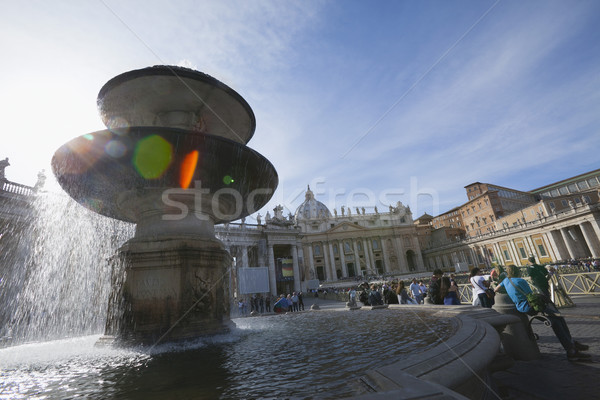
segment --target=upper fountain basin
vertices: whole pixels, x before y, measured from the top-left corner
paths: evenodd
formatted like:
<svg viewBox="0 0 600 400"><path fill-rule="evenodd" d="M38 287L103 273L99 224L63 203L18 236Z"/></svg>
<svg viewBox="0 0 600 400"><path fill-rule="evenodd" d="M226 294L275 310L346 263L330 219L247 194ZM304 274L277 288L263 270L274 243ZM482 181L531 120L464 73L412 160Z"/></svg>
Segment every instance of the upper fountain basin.
<svg viewBox="0 0 600 400"><path fill-rule="evenodd" d="M120 74L107 82L100 90L97 101L102 120L109 129L133 126L156 126L177 128L214 135L245 144L252 138L256 125L254 113L248 104L237 92L218 80L204 73L186 68L174 66L153 66Z"/></svg>
<svg viewBox="0 0 600 400"><path fill-rule="evenodd" d="M52 169L63 189L78 202L91 210L106 216L130 222L139 222L144 213L165 214L183 212L184 208L199 215L208 216L216 223L239 219L259 210L270 200L278 183L278 177L274 167L266 158L246 146L224 138L172 128L146 127L132 127L99 131L75 138L58 149L52 158Z"/></svg>

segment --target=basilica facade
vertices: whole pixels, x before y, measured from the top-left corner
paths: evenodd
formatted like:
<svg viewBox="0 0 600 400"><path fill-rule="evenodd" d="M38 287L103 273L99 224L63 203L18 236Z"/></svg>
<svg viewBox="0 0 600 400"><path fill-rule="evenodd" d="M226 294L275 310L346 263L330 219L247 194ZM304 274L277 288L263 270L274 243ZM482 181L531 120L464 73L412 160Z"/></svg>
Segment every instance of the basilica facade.
<svg viewBox="0 0 600 400"><path fill-rule="evenodd" d="M273 215L267 213L264 223L259 215L257 225L239 224L228 224L216 227L217 236L223 241L235 261L234 291L244 285L236 277L248 277L247 268L263 268L269 280L269 292L274 294L308 290L312 283L334 284L340 282L352 282L367 276L400 275L425 271L419 231L428 230L429 226L421 226L414 221L410 209L399 202L384 212L375 209L368 214L364 208L353 209L342 207L340 214L335 209L333 215L324 204L315 199L313 192L307 187L304 201L296 210L295 214L284 217L281 206L275 207Z"/></svg>

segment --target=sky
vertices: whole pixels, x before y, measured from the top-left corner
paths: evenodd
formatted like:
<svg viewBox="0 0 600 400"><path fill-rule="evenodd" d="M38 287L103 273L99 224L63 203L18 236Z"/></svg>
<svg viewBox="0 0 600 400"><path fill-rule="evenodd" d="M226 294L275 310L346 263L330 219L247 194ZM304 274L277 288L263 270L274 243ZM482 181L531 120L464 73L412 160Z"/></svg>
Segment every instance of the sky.
<svg viewBox="0 0 600 400"><path fill-rule="evenodd" d="M385 209L398 201L410 206L415 218L426 212L434 216L467 202L464 186L480 181L525 191L600 168L600 3L596 1L509 1L505 0L385 1L330 0L326 1L137 1L133 0L45 1L4 2L0 16L0 114L2 119L0 160L9 157L8 180L32 186L42 168L51 176L50 161L55 150L72 138L105 128L96 109L97 92L110 78L127 71L160 64L187 66L204 72L232 87L252 106L258 125L249 146L270 160L278 172L279 186L271 201L259 212L263 215L281 203L286 215L302 203L307 185L330 210L343 206Z"/></svg>

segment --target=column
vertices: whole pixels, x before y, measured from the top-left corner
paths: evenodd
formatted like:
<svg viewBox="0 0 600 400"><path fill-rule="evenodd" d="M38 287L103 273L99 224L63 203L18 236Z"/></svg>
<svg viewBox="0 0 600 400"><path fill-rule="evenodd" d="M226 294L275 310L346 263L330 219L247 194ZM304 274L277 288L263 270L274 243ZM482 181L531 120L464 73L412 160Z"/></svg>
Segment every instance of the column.
<svg viewBox="0 0 600 400"><path fill-rule="evenodd" d="M525 251L526 249L529 253L529 257L533 256L538 259L539 259L539 257L537 251L535 251L535 247L533 247L533 243L531 241L531 237L527 236L526 236L523 238L525 243Z"/></svg>
<svg viewBox="0 0 600 400"><path fill-rule="evenodd" d="M391 266L389 261L388 252L386 246L386 238L379 237L379 239L381 246L383 255L384 265L384 271L387 273L393 272L391 270Z"/></svg>
<svg viewBox="0 0 600 400"><path fill-rule="evenodd" d="M543 239L549 254L550 254L553 261L557 261L561 258L559 253L558 248L554 240L552 233L552 231L547 231L542 234Z"/></svg>
<svg viewBox="0 0 600 400"><path fill-rule="evenodd" d="M506 263L504 259L503 260L503 255L499 246L498 243L493 243L493 247L496 258L498 264L506 265Z"/></svg>
<svg viewBox="0 0 600 400"><path fill-rule="evenodd" d="M569 259L568 248L567 250L566 245L559 229L559 230L556 230L552 231L552 236L551 236L557 248L560 259L563 260Z"/></svg>
<svg viewBox="0 0 600 400"><path fill-rule="evenodd" d="M370 258L367 242L365 238L362 238L363 248L367 270L368 271L376 275L377 275L377 273L374 269L374 263L371 262L371 256Z"/></svg>
<svg viewBox="0 0 600 400"><path fill-rule="evenodd" d="M249 266L248 250L248 246L247 245L243 245L242 248L242 267L244 268L248 268Z"/></svg>
<svg viewBox="0 0 600 400"><path fill-rule="evenodd" d="M326 250L326 246L325 244L321 242L320 244L323 252L323 255L325 267L326 279L328 281L332 281L333 279L331 275L330 265L328 253Z"/></svg>
<svg viewBox="0 0 600 400"><path fill-rule="evenodd" d="M474 248L470 248L471 257L472 257L473 264L475 267L479 267L479 259L477 256L477 254Z"/></svg>
<svg viewBox="0 0 600 400"><path fill-rule="evenodd" d="M539 260L540 257L536 248L530 236L526 236L525 238L528 245L530 249L530 254L535 257Z"/></svg>
<svg viewBox="0 0 600 400"><path fill-rule="evenodd" d="M424 270L425 268L419 241L417 235L416 237L416 233L413 237L413 241L417 258L417 270Z"/></svg>
<svg viewBox="0 0 600 400"><path fill-rule="evenodd" d="M402 238L396 237L394 241L398 249L399 249L398 254L398 259L400 266L400 270L404 272L409 272L406 254L405 250L401 241L401 239Z"/></svg>
<svg viewBox="0 0 600 400"><path fill-rule="evenodd" d="M268 246L269 269L269 271L270 291L272 295L277 296L277 286L276 277L275 264L273 246L274 245L270 244Z"/></svg>
<svg viewBox="0 0 600 400"><path fill-rule="evenodd" d="M521 256L520 255L516 248L516 247L512 239L507 241L509 250L512 254L512 255L515 265L520 265Z"/></svg>
<svg viewBox="0 0 600 400"><path fill-rule="evenodd" d="M595 236L599 241L600 239L600 225L599 227L600 221L596 220L597 219L592 219L592 221L588 221L590 224L592 229L595 234Z"/></svg>
<svg viewBox="0 0 600 400"><path fill-rule="evenodd" d="M354 249L355 261L355 266L356 274L358 275L362 275L362 270L360 262L359 252L358 251L357 244L356 240L352 239L353 249Z"/></svg>
<svg viewBox="0 0 600 400"><path fill-rule="evenodd" d="M598 245L598 238L594 234L593 229L589 228L589 223L585 222L579 224L581 231L590 251L591 251L592 257L596 258L600 257L600 249Z"/></svg>
<svg viewBox="0 0 600 400"><path fill-rule="evenodd" d="M377 271L375 257L372 247L372 238L366 238L366 246L367 246L365 250L368 252L369 258L371 261L373 270L377 272L375 273L380 273L378 272Z"/></svg>
<svg viewBox="0 0 600 400"><path fill-rule="evenodd" d="M300 279L299 269L298 258L298 253L297 248L295 244L293 244L292 246L291 244L291 248L293 263L293 267L294 287L294 291L298 292L301 290Z"/></svg>
<svg viewBox="0 0 600 400"><path fill-rule="evenodd" d="M312 275L311 278L312 279L318 279L314 264L314 260L312 248L312 244L310 242L307 247L308 248L308 252L310 272L311 271L313 272L309 275Z"/></svg>
<svg viewBox="0 0 600 400"><path fill-rule="evenodd" d="M569 254L569 259L573 259L577 258L577 253L574 247L572 246L571 241L572 240L568 232L568 228L560 228L560 232L563 240L567 248L567 250Z"/></svg>
<svg viewBox="0 0 600 400"><path fill-rule="evenodd" d="M337 243L340 256L341 263L342 275L345 278L349 277L348 276L347 266L346 265L344 252L343 241L338 241Z"/></svg>
<svg viewBox="0 0 600 400"><path fill-rule="evenodd" d="M333 280L335 281L339 280L337 278L336 266L335 257L333 250L333 245L330 241L329 243L328 241L327 246L329 250L331 260L332 274Z"/></svg>

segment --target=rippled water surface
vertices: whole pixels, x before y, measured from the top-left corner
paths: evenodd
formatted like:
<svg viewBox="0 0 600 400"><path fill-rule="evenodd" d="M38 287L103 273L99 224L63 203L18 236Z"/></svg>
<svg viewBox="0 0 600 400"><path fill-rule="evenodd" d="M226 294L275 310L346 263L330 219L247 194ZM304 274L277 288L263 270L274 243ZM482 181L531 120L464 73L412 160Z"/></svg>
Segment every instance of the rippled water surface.
<svg viewBox="0 0 600 400"><path fill-rule="evenodd" d="M389 310L312 312L239 319L234 320L238 329L229 334L182 345L162 345L150 351L142 349L103 349L93 347L98 335L0 349L0 399L61 399L76 398L99 399L187 399L310 398L317 395L327 398L339 398L353 395L353 383L368 370L395 362L409 354L426 350L451 334L451 320L435 318L423 313L387 309Z"/></svg>

